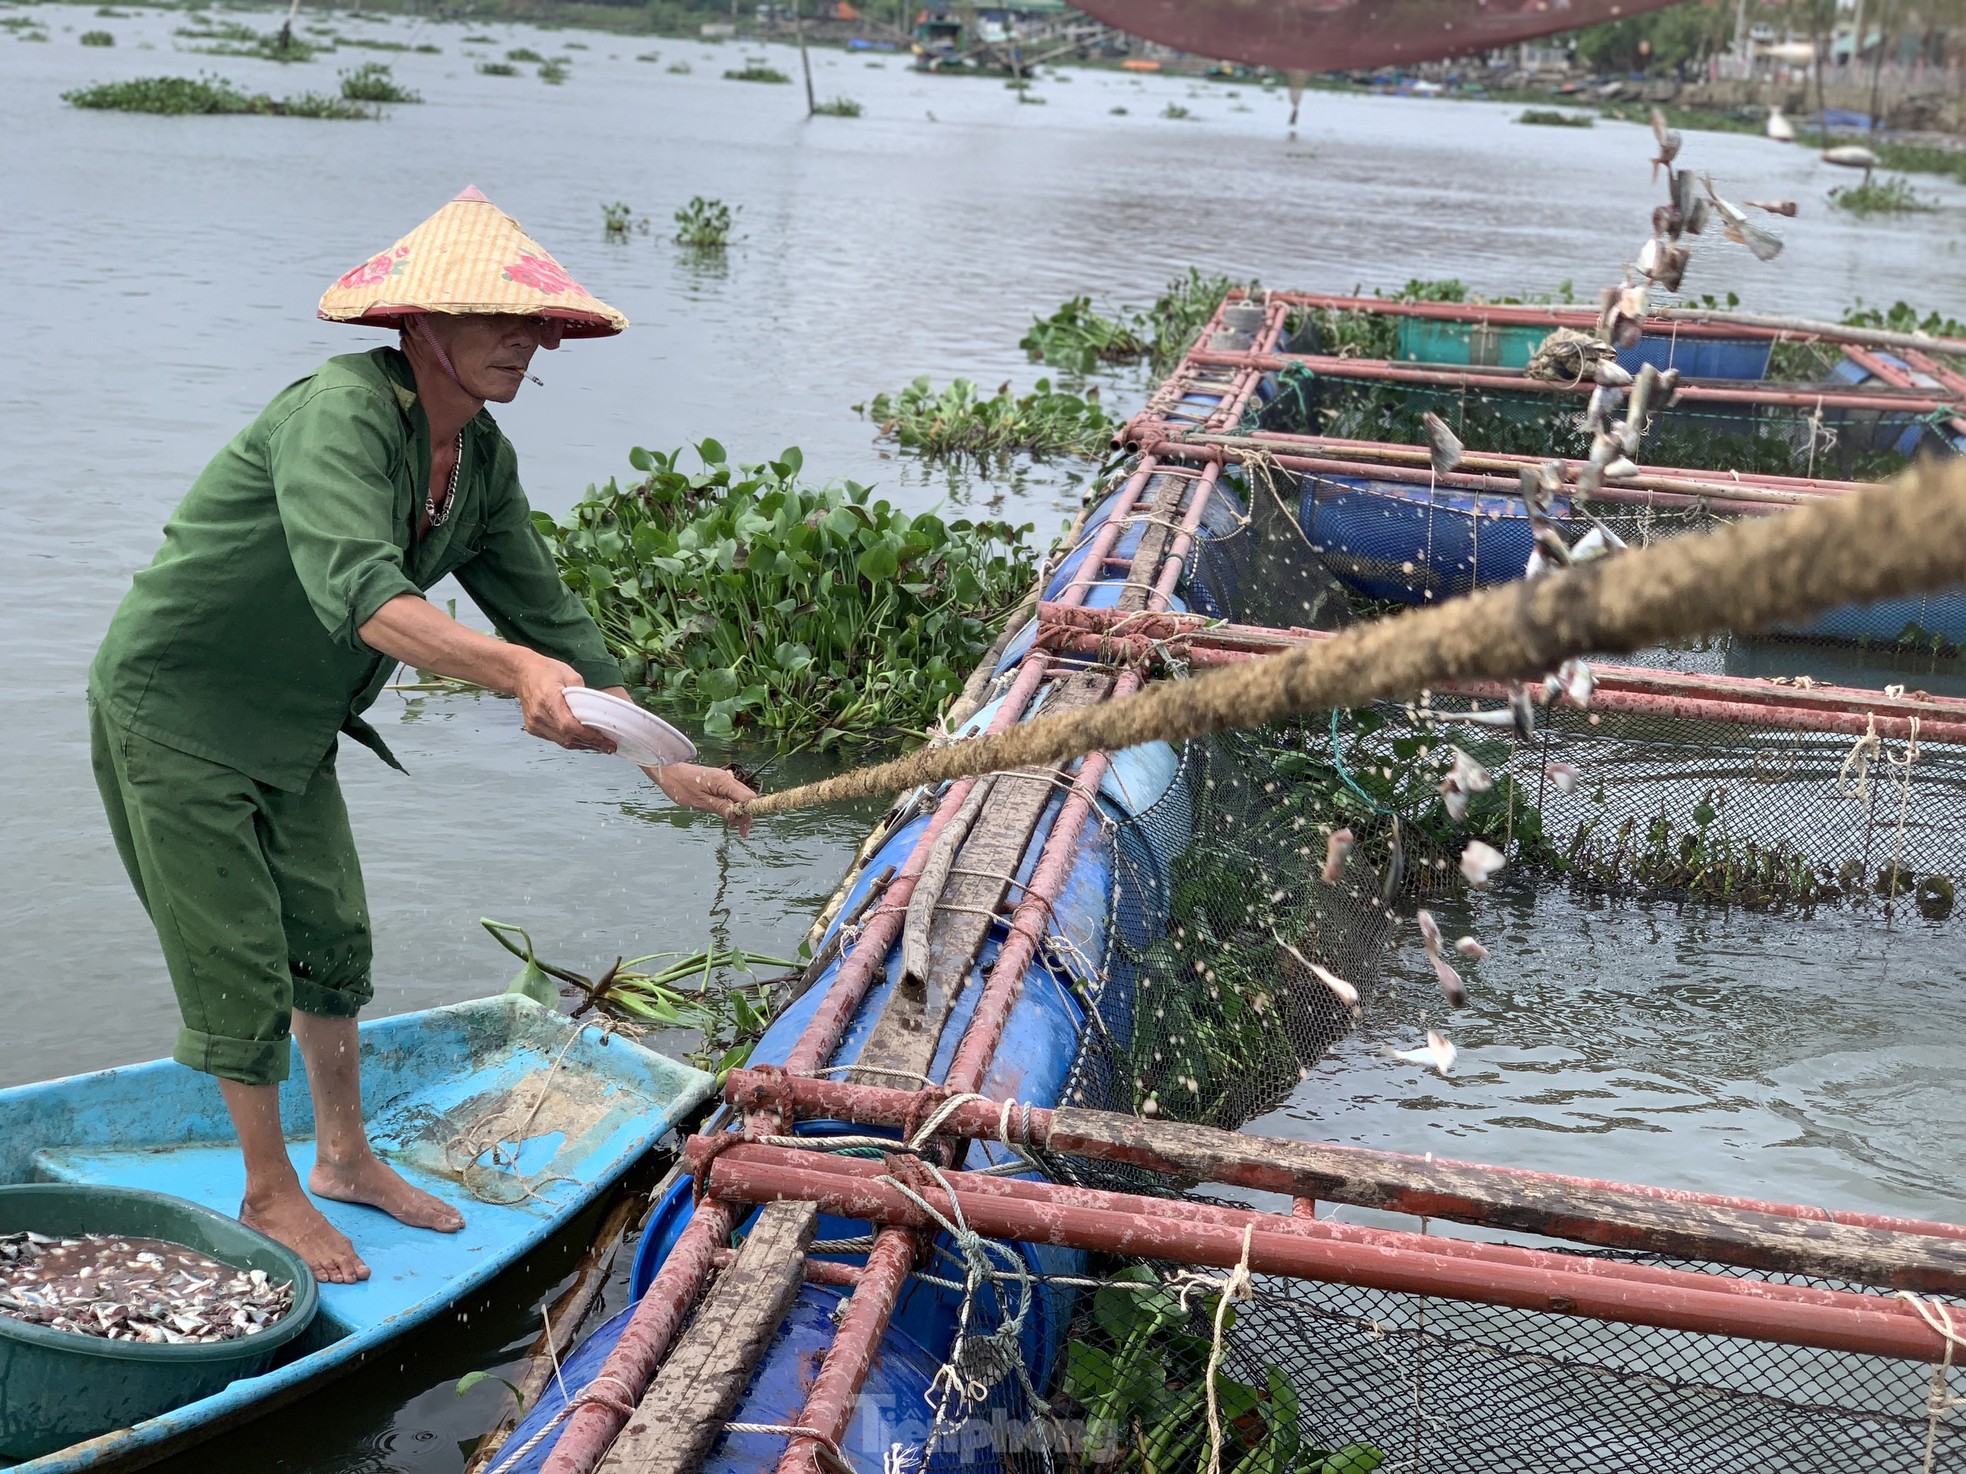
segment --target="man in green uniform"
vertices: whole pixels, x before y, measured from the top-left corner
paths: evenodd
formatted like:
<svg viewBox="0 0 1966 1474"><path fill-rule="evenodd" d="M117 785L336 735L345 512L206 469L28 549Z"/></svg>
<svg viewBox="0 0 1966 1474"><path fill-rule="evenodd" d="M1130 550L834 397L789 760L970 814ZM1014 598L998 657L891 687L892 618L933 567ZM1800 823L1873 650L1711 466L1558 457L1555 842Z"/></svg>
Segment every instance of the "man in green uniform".
<svg viewBox="0 0 1966 1474"><path fill-rule="evenodd" d="M574 720L561 691L581 684L622 693L622 674L531 523L512 448L483 406L513 400L536 349L622 330L626 319L588 295L510 220L472 189L394 247L343 277L322 301L322 317L399 326L404 347L336 358L285 390L210 463L166 525L164 545L119 608L89 674L93 763L118 851L157 929L183 1018L174 1058L217 1077L245 1153L242 1219L302 1253L321 1280L349 1283L369 1275L354 1247L309 1198L287 1153L277 1100L293 1034L304 1058L317 1121L317 1152L307 1185L319 1197L368 1204L415 1226L455 1232L464 1220L450 1205L412 1186L372 1151L361 1119L356 1014L371 996L371 934L361 874L335 767L340 732L396 763L362 715L401 661L519 697L526 731L569 748L609 748L609 739ZM751 792L724 770L675 765L647 771L674 801L722 815ZM473 632L426 602L422 591L453 573L504 638Z"/></svg>

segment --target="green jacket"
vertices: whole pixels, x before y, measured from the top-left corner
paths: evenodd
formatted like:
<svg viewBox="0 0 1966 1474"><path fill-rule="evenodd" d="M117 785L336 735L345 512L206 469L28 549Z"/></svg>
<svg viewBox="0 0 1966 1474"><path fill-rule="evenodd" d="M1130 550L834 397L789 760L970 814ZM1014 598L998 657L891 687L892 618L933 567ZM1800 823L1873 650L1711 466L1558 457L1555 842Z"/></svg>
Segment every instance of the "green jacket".
<svg viewBox="0 0 1966 1474"><path fill-rule="evenodd" d="M89 672L90 695L126 727L165 745L222 763L276 789L301 791L343 730L400 767L360 714L375 700L397 663L363 644L357 630L395 595L421 593L453 572L504 638L564 660L595 688L621 685L622 675L587 612L561 581L518 482L515 451L487 412L467 425L455 499L448 520L419 541L415 532L428 490L431 441L408 361L396 349L336 357L288 388L212 460L166 524L164 545L121 603Z"/></svg>

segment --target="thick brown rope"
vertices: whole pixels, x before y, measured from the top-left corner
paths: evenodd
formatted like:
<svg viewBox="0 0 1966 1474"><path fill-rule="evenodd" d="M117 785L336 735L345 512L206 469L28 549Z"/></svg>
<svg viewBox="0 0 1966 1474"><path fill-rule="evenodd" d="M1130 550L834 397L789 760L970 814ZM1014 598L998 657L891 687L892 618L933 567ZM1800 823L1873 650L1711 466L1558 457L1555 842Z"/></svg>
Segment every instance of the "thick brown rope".
<svg viewBox="0 0 1966 1474"><path fill-rule="evenodd" d="M1358 707L1456 681L1535 679L1576 655L1626 653L1667 641L1728 629L1753 631L1847 603L1897 596L1966 581L1966 459L1916 465L1888 484L1774 516L1739 522L1709 535L1684 537L1345 630L1333 639L1186 680L1157 682L1131 697L1017 725L1000 734L921 749L907 756L753 800L745 807L755 816L903 790L917 785L1031 766L1055 765L1094 750L1114 751L1154 740L1175 742L1231 728L1258 727L1305 711Z"/></svg>

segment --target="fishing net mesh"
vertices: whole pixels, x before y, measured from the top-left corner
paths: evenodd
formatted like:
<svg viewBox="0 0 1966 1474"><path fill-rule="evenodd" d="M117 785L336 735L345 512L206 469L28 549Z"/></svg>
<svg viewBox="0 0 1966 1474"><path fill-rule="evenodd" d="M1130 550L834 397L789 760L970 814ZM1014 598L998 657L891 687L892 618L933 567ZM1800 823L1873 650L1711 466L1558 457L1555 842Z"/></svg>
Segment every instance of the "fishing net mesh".
<svg viewBox="0 0 1966 1474"><path fill-rule="evenodd" d="M1589 1470L1609 1474L1734 1474L1755 1470L1925 1474L1966 1469L1966 1372L1951 1367L1271 1276L1258 1276L1225 1308L1214 1386L1222 1469L1451 1474ZM1055 1468L1197 1470L1209 1468L1208 1372L1227 1273L1136 1262L1098 1266L1110 1283L1080 1293L1062 1378L1050 1402ZM1826 1286L1827 1282L1635 1255L1592 1253L1588 1258L1709 1270L1734 1277Z"/></svg>
<svg viewBox="0 0 1966 1474"><path fill-rule="evenodd" d="M1187 742L1164 795L1109 827L1113 876L1105 954L1064 959L1080 981L1089 1018L1064 1097L1071 1104L1234 1128L1276 1107L1356 1019L1345 983L1369 999L1414 908L1466 885L1457 861L1469 838L1486 839L1518 870L1623 895L1800 909L1833 904L1944 921L1966 858L1956 818L1966 794L1966 749L1727 722L1550 707L1531 739L1468 721L1469 701L1436 697L1424 707L1384 705ZM1173 1471L1208 1470L1210 1357L1223 1469L1245 1474L1532 1470L1966 1470L1966 1373L1917 1363L1324 1283L1261 1276L1215 1325L1225 1274L1137 1261L1093 1262L1084 1278L1047 1287L1071 1322L1043 1408L1007 1391L941 1445L929 1467ZM1267 511L1262 487L1210 511L1181 590L1192 609L1274 626L1319 623L1344 602L1280 499ZM1044 1152L1036 1162L1054 1182L1167 1197L1194 1197L1194 1185L1114 1162ZM1437 786L1456 749L1484 764L1494 784L1450 819ZM1801 1277L1596 1250L1584 1257L1878 1293ZM1324 879L1329 834L1351 828L1356 843L1336 880Z"/></svg>

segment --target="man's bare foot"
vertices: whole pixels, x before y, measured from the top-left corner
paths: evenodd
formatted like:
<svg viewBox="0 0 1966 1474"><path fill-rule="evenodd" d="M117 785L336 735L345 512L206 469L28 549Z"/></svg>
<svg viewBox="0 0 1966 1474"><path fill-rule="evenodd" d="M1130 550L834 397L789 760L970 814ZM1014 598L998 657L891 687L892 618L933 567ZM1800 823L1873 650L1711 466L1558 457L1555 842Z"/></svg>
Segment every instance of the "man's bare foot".
<svg viewBox="0 0 1966 1474"><path fill-rule="evenodd" d="M320 1197L374 1207L411 1226L453 1234L464 1226L464 1217L453 1207L428 1193L414 1187L374 1154L365 1151L361 1156L334 1162L318 1157L309 1175L309 1189Z"/></svg>
<svg viewBox="0 0 1966 1474"><path fill-rule="evenodd" d="M270 1196L264 1202L242 1201L239 1217L241 1222L271 1237L301 1255L319 1281L345 1285L369 1279L371 1270L355 1251L347 1237L338 1231L300 1189L297 1180L290 1191Z"/></svg>

